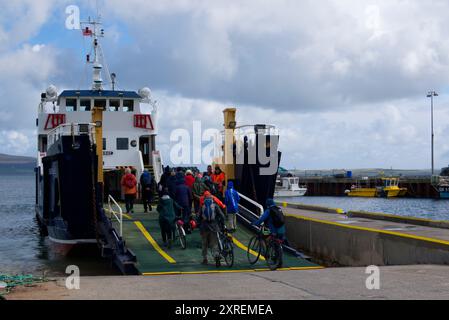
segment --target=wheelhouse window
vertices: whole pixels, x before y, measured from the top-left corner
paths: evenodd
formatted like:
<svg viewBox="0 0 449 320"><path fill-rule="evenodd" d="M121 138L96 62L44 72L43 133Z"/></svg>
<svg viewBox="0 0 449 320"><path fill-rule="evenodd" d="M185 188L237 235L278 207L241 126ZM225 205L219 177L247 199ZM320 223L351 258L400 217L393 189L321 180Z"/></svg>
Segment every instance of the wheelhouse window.
<svg viewBox="0 0 449 320"><path fill-rule="evenodd" d="M111 111L115 112L119 111L120 104L120 100L110 100L109 103L109 111Z"/></svg>
<svg viewBox="0 0 449 320"><path fill-rule="evenodd" d="M103 138L103 150L106 151L107 149L107 143L106 138Z"/></svg>
<svg viewBox="0 0 449 320"><path fill-rule="evenodd" d="M117 138L116 145L117 143L117 150L128 150L129 148L129 139L127 138Z"/></svg>
<svg viewBox="0 0 449 320"><path fill-rule="evenodd" d="M123 111L126 112L133 112L134 110L134 100L123 100Z"/></svg>
<svg viewBox="0 0 449 320"><path fill-rule="evenodd" d="M84 99L80 101L80 111L91 111L91 100L89 99Z"/></svg>
<svg viewBox="0 0 449 320"><path fill-rule="evenodd" d="M100 108L104 110L106 110L106 100L104 99L95 99L94 102L94 107Z"/></svg>
<svg viewBox="0 0 449 320"><path fill-rule="evenodd" d="M66 111L68 112L72 112L76 111L77 104L77 100L75 99L66 99Z"/></svg>

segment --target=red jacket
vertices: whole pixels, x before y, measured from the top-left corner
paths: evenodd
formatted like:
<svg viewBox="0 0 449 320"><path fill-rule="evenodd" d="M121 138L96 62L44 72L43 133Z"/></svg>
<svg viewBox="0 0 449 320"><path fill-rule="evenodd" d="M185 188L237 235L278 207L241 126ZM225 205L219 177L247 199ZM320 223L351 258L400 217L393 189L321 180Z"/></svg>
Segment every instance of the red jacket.
<svg viewBox="0 0 449 320"><path fill-rule="evenodd" d="M225 176L224 172L220 172L219 174L212 174L211 178L212 182L218 185L218 189L220 193L223 193L223 184L225 180Z"/></svg>
<svg viewBox="0 0 449 320"><path fill-rule="evenodd" d="M124 193L127 195L135 195L137 192L137 187L136 189L137 184L137 180L135 176L132 174L126 174L122 177L121 182L121 184L124 190ZM134 186L131 188L126 184L127 180L130 180Z"/></svg>
<svg viewBox="0 0 449 320"><path fill-rule="evenodd" d="M195 181L195 178L191 175L189 174L185 176L185 183L191 190L193 187L193 185Z"/></svg>

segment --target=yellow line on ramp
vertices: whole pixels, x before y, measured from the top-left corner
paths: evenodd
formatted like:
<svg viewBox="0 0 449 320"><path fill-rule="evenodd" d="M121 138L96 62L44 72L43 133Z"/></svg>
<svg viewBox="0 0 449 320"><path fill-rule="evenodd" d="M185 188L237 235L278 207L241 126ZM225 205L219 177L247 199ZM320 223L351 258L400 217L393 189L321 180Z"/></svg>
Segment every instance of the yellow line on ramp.
<svg viewBox="0 0 449 320"><path fill-rule="evenodd" d="M248 251L248 248L239 241L234 237L232 237L233 243L238 247L246 252ZM249 251L252 255L253 255L257 257L258 253L252 250ZM260 259L264 261L265 261L265 258L261 254L259 258Z"/></svg>
<svg viewBox="0 0 449 320"><path fill-rule="evenodd" d="M176 263L176 261L164 251L163 251L157 243L143 225L140 221L135 221L134 223L141 232L159 254L166 259L169 263L174 264Z"/></svg>

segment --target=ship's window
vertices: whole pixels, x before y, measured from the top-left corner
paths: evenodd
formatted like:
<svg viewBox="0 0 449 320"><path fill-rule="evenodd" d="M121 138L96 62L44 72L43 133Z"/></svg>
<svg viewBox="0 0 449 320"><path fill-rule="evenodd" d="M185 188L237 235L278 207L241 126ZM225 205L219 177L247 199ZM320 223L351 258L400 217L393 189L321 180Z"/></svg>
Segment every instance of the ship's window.
<svg viewBox="0 0 449 320"><path fill-rule="evenodd" d="M120 104L120 100L110 100L109 103L109 111L119 111Z"/></svg>
<svg viewBox="0 0 449 320"><path fill-rule="evenodd" d="M104 99L98 99L94 100L94 107L100 108L104 110L106 109L106 100Z"/></svg>
<svg viewBox="0 0 449 320"><path fill-rule="evenodd" d="M123 103L123 111L126 112L133 112L134 110L134 100L124 100Z"/></svg>
<svg viewBox="0 0 449 320"><path fill-rule="evenodd" d="M72 112L76 111L77 100L75 99L66 99L66 111L68 112Z"/></svg>
<svg viewBox="0 0 449 320"><path fill-rule="evenodd" d="M106 138L103 138L103 149L104 151L107 150Z"/></svg>
<svg viewBox="0 0 449 320"><path fill-rule="evenodd" d="M91 111L91 100L84 99L86 100L81 100L80 103L80 111Z"/></svg>
<svg viewBox="0 0 449 320"><path fill-rule="evenodd" d="M129 148L129 139L127 138L117 138L117 150L128 150Z"/></svg>

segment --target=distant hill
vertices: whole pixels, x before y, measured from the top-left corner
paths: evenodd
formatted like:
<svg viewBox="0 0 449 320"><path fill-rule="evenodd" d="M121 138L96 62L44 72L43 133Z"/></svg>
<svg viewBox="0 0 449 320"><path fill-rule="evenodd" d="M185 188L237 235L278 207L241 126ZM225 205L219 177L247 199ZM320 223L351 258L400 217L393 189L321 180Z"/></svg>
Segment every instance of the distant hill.
<svg viewBox="0 0 449 320"><path fill-rule="evenodd" d="M337 175L345 175L347 171L351 171L354 178L367 177L394 176L395 177L427 177L431 176L431 171L428 169L405 170L397 169L390 169L374 168L372 169L353 169L345 170L341 169L327 170L289 170L293 174L301 177L305 176L312 177L314 176L319 177L329 177ZM436 169L436 173L439 175L440 169Z"/></svg>
<svg viewBox="0 0 449 320"><path fill-rule="evenodd" d="M31 157L19 156L8 155L4 154L0 154L0 164L34 164L36 161L36 159Z"/></svg>
<svg viewBox="0 0 449 320"><path fill-rule="evenodd" d="M27 174L25 175L33 174L35 165L36 163L36 159L31 157L19 156L8 155L4 154L0 154L0 175L20 175Z"/></svg>

